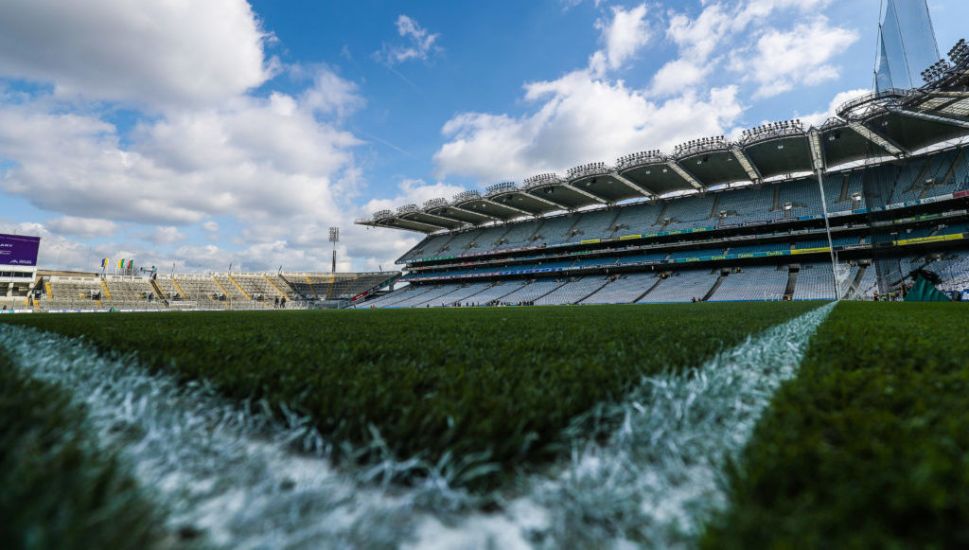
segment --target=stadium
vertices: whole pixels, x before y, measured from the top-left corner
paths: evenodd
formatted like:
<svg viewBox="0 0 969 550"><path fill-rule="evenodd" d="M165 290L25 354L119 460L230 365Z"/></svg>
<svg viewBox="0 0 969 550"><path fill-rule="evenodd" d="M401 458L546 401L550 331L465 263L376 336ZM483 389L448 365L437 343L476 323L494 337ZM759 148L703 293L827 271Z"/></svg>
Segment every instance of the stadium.
<svg viewBox="0 0 969 550"><path fill-rule="evenodd" d="M969 82L969 60L962 42L951 53L954 63L917 90L884 90L840 106L836 116L815 129L795 120L771 123L744 131L741 140L731 141L722 136L702 138L677 146L672 155L656 150L628 154L609 164L600 162L575 167L565 176L545 174L489 187L486 192L468 191L454 197L377 212L360 224L425 232L428 236L398 261L407 271L408 288L369 302L377 307L513 304L559 305L715 301L869 299L899 295L922 269L936 274L942 290L961 294L969 282L969 259L966 255L966 208L969 197L969 160L964 147L953 143L969 131L969 101L961 95Z"/></svg>
<svg viewBox="0 0 969 550"><path fill-rule="evenodd" d="M969 544L969 400L969 338L969 43L960 39L941 60L926 0L885 0L880 8L873 90L833 108L833 116L796 118L689 140L667 151L652 148L574 167L388 209L376 196L355 229L396 242L397 270L337 270L338 227L331 227L322 265L312 270L164 270L98 255L87 263L100 269L43 265L45 248L64 245L40 233L0 235L0 544L6 548L694 548L962 547ZM401 14L397 32L427 50L395 50L386 44L371 57L387 67L432 52L437 36ZM605 33L611 21L647 17L648 7L598 6L594 28ZM703 13L735 6L734 19L770 3L700 2ZM0 146L0 188L16 162L7 162ZM272 93L274 106L293 117L293 106ZM252 3L228 0L256 19ZM8 71L0 38L0 78ZM311 118L332 108L317 100ZM817 11L821 3L782 9Z"/></svg>

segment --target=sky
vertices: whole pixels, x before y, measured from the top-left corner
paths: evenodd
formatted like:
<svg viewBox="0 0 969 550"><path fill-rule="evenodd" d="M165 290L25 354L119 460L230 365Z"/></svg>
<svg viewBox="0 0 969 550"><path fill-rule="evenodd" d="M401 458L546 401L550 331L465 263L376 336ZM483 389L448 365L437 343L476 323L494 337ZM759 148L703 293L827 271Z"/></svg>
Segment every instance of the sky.
<svg viewBox="0 0 969 550"><path fill-rule="evenodd" d="M733 135L763 122L796 118L821 125L839 103L872 89L879 0L676 0L629 2L601 0L455 1L181 0L0 0L0 232L42 236L40 267L95 270L103 257L182 271L326 271L330 260L329 227L341 227L339 271L393 269L395 260L421 239L422 234L354 225L374 212L538 174L652 149L671 151L676 144L702 136ZM958 22L969 19L966 0L929 0L941 52L961 38Z"/></svg>

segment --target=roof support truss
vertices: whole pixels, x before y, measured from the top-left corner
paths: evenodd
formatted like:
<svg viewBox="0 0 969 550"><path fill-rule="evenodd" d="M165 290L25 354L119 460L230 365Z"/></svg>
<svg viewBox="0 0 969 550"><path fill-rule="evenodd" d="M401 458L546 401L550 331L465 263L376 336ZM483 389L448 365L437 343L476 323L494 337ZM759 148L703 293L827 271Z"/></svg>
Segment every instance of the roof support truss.
<svg viewBox="0 0 969 550"><path fill-rule="evenodd" d="M668 166L695 189L699 191L704 191L705 189L703 185L691 174L681 167L677 161L668 161Z"/></svg>
<svg viewBox="0 0 969 550"><path fill-rule="evenodd" d="M897 157L904 157L908 152L879 134L875 132L860 122L849 122L849 127L863 137L887 151L891 154Z"/></svg>
<svg viewBox="0 0 969 550"><path fill-rule="evenodd" d="M567 183L562 184L563 187L587 197L601 204L608 204L608 201L598 196L573 186Z"/></svg>
<svg viewBox="0 0 969 550"><path fill-rule="evenodd" d="M647 198L653 198L653 194L623 176L615 172L611 174L613 178Z"/></svg>
<svg viewBox="0 0 969 550"><path fill-rule="evenodd" d="M483 201L489 204L496 206L500 208L505 208L519 213L523 215L530 216L534 216L534 214L525 210L503 203L496 202L488 198L482 198Z"/></svg>
<svg viewBox="0 0 969 550"><path fill-rule="evenodd" d="M448 230L452 229L451 227L437 223L433 223L425 221L421 221L406 217L407 213L403 215L399 216L399 218L406 221L410 223L417 223L431 227L435 228L435 230L444 229Z"/></svg>
<svg viewBox="0 0 969 550"><path fill-rule="evenodd" d="M442 220L447 222L460 224L462 226L467 225L468 222L454 218L452 218L438 214L434 214L427 212L421 212L422 215ZM450 229L456 229L454 228L449 228Z"/></svg>
<svg viewBox="0 0 969 550"><path fill-rule="evenodd" d="M546 204L561 210L571 210L571 208L559 203L554 201L537 195L538 194L528 193L521 191L525 194L530 198Z"/></svg>
<svg viewBox="0 0 969 550"><path fill-rule="evenodd" d="M731 147L731 151L738 162L745 171L752 182L759 183L762 181L762 177L760 173L740 147Z"/></svg>
<svg viewBox="0 0 969 550"><path fill-rule="evenodd" d="M493 221L500 221L500 219L496 217L489 214L484 213L476 211L465 209L454 205L448 207L470 215L482 217L488 220Z"/></svg>
<svg viewBox="0 0 969 550"><path fill-rule="evenodd" d="M394 229L405 229L429 233L435 232L446 228L419 221L401 218L404 222L420 226L421 226L425 229L417 229L405 227L378 222L373 223L372 226L377 227L382 227Z"/></svg>
<svg viewBox="0 0 969 550"><path fill-rule="evenodd" d="M889 110L894 113L912 118L928 121L954 126L965 129L969 129L969 122L964 121L946 116L937 114L932 114L916 111L912 111L905 109L900 109L894 108Z"/></svg>

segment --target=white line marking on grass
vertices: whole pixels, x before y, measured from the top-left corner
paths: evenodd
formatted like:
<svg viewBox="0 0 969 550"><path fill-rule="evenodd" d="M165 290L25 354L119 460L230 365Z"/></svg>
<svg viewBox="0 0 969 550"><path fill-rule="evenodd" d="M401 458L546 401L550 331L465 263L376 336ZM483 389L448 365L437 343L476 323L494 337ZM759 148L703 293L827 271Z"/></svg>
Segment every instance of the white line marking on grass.
<svg viewBox="0 0 969 550"><path fill-rule="evenodd" d="M603 407L595 413L610 426L620 426L603 446L587 440L593 413L571 425L571 439L576 442L568 465L551 476L535 476L525 482L525 496L510 502L503 514L478 514L450 528L432 519L420 527L417 546L434 546L435 541L449 540L448 547L485 547L489 539L514 528L535 547L681 547L694 545L711 513L726 505L722 477L725 459L736 457L746 444L760 416L781 384L795 376L811 337L835 305L831 303L754 337L689 372L646 377L626 402Z"/></svg>
<svg viewBox="0 0 969 550"><path fill-rule="evenodd" d="M121 457L153 500L171 513L166 527L173 533L204 535L205 545L239 548L394 548L407 539L424 510L432 509L441 514L472 506L466 493L450 489L443 475L432 471L423 483L405 491L379 482L386 474L418 466L416 461L396 462L389 460L371 467L354 469L353 476L336 472L325 457L324 442L305 420L294 415L286 425L273 419L259 405L240 407L218 397L212 389L200 383L179 387L170 376L149 374L132 358L108 359L76 340L18 327L0 325L0 345L18 366L34 378L65 386L85 409L89 425L105 448L117 446ZM295 453L294 446L316 451Z"/></svg>
<svg viewBox="0 0 969 550"><path fill-rule="evenodd" d="M107 358L77 340L14 326L0 326L0 343L18 366L36 378L68 387L86 408L89 423L105 447L116 445L138 480L170 514L168 526L172 532L196 531L205 535L205 544L236 548L352 547L491 548L621 547L625 545L678 546L691 544L711 512L725 504L720 479L724 457L737 456L776 389L795 374L810 337L834 305L825 306L753 338L688 373L648 377L625 403L604 406L570 426L568 439L577 442L567 463L550 474L524 476L515 481L515 498L503 503L502 513L469 513L479 498L448 485L448 463L433 468L415 461L398 462L388 459L372 467L334 470L326 458L325 442L305 419L292 414L287 423L278 422L258 406L241 407L217 396L213 389L198 383L179 387L170 376L149 374L132 358ZM416 467L426 473L425 481L407 489L374 482ZM604 446L587 441L592 417L618 427ZM294 445L311 451L303 454L293 452Z"/></svg>

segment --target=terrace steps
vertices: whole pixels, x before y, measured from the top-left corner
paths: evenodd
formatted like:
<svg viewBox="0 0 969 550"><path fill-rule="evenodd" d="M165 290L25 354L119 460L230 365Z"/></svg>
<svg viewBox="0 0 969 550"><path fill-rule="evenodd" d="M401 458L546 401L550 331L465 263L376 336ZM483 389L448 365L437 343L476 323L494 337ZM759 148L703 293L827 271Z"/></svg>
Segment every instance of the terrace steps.
<svg viewBox="0 0 969 550"><path fill-rule="evenodd" d="M227 278L232 285L236 288L238 292L248 300L252 301L252 296L240 285L236 279L232 277L232 275L227 273ZM222 287L221 283L219 286Z"/></svg>
<svg viewBox="0 0 969 550"><path fill-rule="evenodd" d="M844 174L842 177L842 183L841 190L838 197L838 202L842 203L847 201L849 197L850 187L850 178L849 174Z"/></svg>
<svg viewBox="0 0 969 550"><path fill-rule="evenodd" d="M99 279L99 283L101 288L102 294L107 300L111 300L112 296L109 288L107 284L104 279Z"/></svg>
<svg viewBox="0 0 969 550"><path fill-rule="evenodd" d="M860 288L866 271L873 268L872 266L859 265L854 278L851 282L846 293L846 298L858 298L859 292L864 290Z"/></svg>
<svg viewBox="0 0 969 550"><path fill-rule="evenodd" d="M721 272L712 286L703 297L701 301L709 301L720 287L724 280L726 276Z"/></svg>
<svg viewBox="0 0 969 550"><path fill-rule="evenodd" d="M229 293L228 289L224 287L218 279L217 277L213 277L212 280L216 286L218 288L219 288L223 295L227 297L231 296L231 293Z"/></svg>
<svg viewBox="0 0 969 550"><path fill-rule="evenodd" d="M709 219L719 218L719 205L721 197L719 193L714 195L714 199L712 203L711 209L708 215Z"/></svg>
<svg viewBox="0 0 969 550"><path fill-rule="evenodd" d="M166 302L168 302L164 292L162 290L158 285L156 280L153 278L149 281L153 292L155 293L158 298Z"/></svg>
<svg viewBox="0 0 969 550"><path fill-rule="evenodd" d="M669 206L669 201L663 201L661 209L656 219L652 225L656 226L661 225L664 219Z"/></svg>
<svg viewBox="0 0 969 550"><path fill-rule="evenodd" d="M525 241L527 243L531 243L539 238L541 229L543 228L547 220L542 218L536 225L535 230L529 235Z"/></svg>
<svg viewBox="0 0 969 550"><path fill-rule="evenodd" d="M459 286L451 291L440 295L431 297L415 303L410 306L413 307L417 307L422 306L433 300L436 300L446 298L455 294L462 290L465 287ZM433 284L430 289L433 290ZM433 292L430 293L433 294Z"/></svg>
<svg viewBox="0 0 969 550"><path fill-rule="evenodd" d="M178 281L178 280L173 277L172 280L172 284L178 293L181 299L185 300L191 297L185 292L185 291ZM211 298L208 299L211 301Z"/></svg>
<svg viewBox="0 0 969 550"><path fill-rule="evenodd" d="M270 277L264 274L263 277L276 292L281 296L286 296L286 292Z"/></svg>
<svg viewBox="0 0 969 550"><path fill-rule="evenodd" d="M305 276L304 278L304 282L309 286L310 290L312 290L314 297L319 298L319 295L316 288L313 283L310 277L309 276Z"/></svg>
<svg viewBox="0 0 969 550"><path fill-rule="evenodd" d="M622 212L622 208L614 207L615 213L606 228L612 235L616 233L615 227L616 223Z"/></svg>
<svg viewBox="0 0 969 550"><path fill-rule="evenodd" d="M660 277L656 277L656 281L644 292L633 300L632 303L638 303L647 296L662 283L663 279Z"/></svg>
<svg viewBox="0 0 969 550"><path fill-rule="evenodd" d="M959 149L958 153L954 157L940 183L935 181L934 185L946 185L955 179L955 173L959 165L963 163L963 158L965 155L965 149ZM923 198L929 192L929 188L927 185L921 193L919 199Z"/></svg>
<svg viewBox="0 0 969 550"><path fill-rule="evenodd" d="M791 270L789 273L788 280L785 288L784 295L784 300L792 300L796 286L798 271Z"/></svg>
<svg viewBox="0 0 969 550"><path fill-rule="evenodd" d="M585 296L575 302L575 304L582 304L584 301L589 299L599 292L608 285L612 281L608 278L606 278L601 285L591 292Z"/></svg>
<svg viewBox="0 0 969 550"><path fill-rule="evenodd" d="M556 291L567 284L568 284L568 281L563 281L561 283L542 295L536 297L531 300L532 302L536 302L541 299ZM533 283L529 283L534 285L534 280Z"/></svg>

